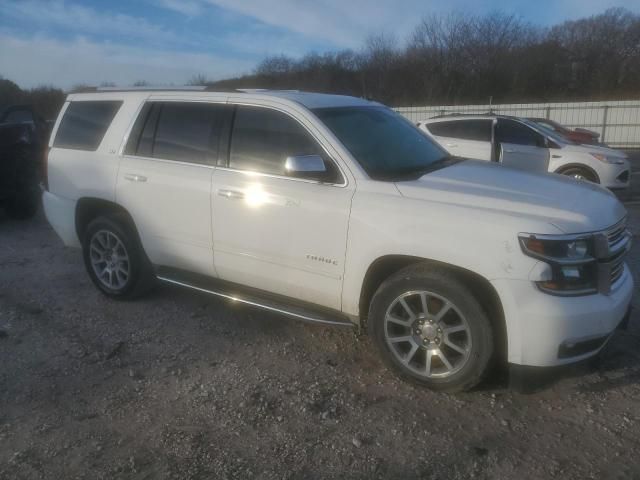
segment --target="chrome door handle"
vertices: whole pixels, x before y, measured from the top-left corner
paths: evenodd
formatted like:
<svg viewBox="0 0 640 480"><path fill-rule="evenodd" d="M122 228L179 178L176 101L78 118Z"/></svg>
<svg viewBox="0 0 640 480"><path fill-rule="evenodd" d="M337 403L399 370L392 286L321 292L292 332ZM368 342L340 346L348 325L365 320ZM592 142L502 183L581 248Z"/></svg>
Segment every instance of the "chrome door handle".
<svg viewBox="0 0 640 480"><path fill-rule="evenodd" d="M512 149L505 149L504 152L507 153L515 153L516 151Z"/></svg>
<svg viewBox="0 0 640 480"><path fill-rule="evenodd" d="M219 190L218 191L218 195L229 199L243 199L244 197L244 193L239 191L231 190L221 189Z"/></svg>
<svg viewBox="0 0 640 480"><path fill-rule="evenodd" d="M133 174L125 174L124 177L125 180L137 182L145 182L147 181L147 177L141 175Z"/></svg>
<svg viewBox="0 0 640 480"><path fill-rule="evenodd" d="M458 145L456 144L451 143L447 143L446 146L449 147L458 147Z"/></svg>

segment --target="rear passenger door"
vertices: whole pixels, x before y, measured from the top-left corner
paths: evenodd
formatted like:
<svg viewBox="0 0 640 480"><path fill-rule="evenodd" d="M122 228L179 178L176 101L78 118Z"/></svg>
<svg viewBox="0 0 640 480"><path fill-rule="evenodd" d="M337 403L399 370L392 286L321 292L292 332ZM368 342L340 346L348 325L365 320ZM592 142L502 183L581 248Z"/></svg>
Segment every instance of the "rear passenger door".
<svg viewBox="0 0 640 480"><path fill-rule="evenodd" d="M227 143L220 140L227 136L232 112L224 103L163 101L146 103L132 129L119 169L116 195L116 200L130 212L137 227L146 252L153 264L214 276L215 270L213 263L211 202L211 181L220 146Z"/></svg>
<svg viewBox="0 0 640 480"><path fill-rule="evenodd" d="M426 125L430 132L435 136L437 140L451 155L468 158L490 161L492 158L492 151L491 147L492 137L492 119L474 119L464 120L460 120L444 121L431 123Z"/></svg>
<svg viewBox="0 0 640 480"><path fill-rule="evenodd" d="M495 137L497 153L497 157L503 165L524 170L536 172L547 172L549 164L549 150L545 145L545 138L539 133L522 123L511 119L499 118L496 127Z"/></svg>

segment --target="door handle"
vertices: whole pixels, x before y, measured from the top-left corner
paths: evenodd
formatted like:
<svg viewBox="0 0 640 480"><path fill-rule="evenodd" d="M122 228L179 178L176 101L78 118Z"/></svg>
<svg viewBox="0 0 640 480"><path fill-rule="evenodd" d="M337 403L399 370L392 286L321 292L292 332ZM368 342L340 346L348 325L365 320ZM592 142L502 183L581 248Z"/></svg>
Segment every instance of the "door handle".
<svg viewBox="0 0 640 480"><path fill-rule="evenodd" d="M125 174L124 177L125 180L136 182L145 182L147 181L147 177L141 175L133 174Z"/></svg>
<svg viewBox="0 0 640 480"><path fill-rule="evenodd" d="M448 147L458 147L458 144L450 143L449 143L444 144Z"/></svg>
<svg viewBox="0 0 640 480"><path fill-rule="evenodd" d="M504 152L507 153L515 153L516 151L512 149L505 149Z"/></svg>
<svg viewBox="0 0 640 480"><path fill-rule="evenodd" d="M222 189L218 190L218 195L224 197L228 199L243 199L244 197L244 193L239 191L231 190Z"/></svg>

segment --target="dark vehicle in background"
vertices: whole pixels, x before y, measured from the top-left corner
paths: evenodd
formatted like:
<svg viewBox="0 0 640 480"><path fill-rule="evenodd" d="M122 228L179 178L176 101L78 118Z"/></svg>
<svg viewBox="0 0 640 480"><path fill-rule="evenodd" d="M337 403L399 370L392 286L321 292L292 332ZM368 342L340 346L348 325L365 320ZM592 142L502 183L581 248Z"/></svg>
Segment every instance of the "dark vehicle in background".
<svg viewBox="0 0 640 480"><path fill-rule="evenodd" d="M599 133L590 130L579 128L572 130L552 120L544 118L532 118L527 119L554 131L567 139L579 144L598 144L600 135Z"/></svg>
<svg viewBox="0 0 640 480"><path fill-rule="evenodd" d="M0 113L0 205L10 217L21 219L29 218L36 213L39 202L39 182L42 174L41 170L42 160L45 155L50 129L50 123L41 118L30 106L11 106Z"/></svg>

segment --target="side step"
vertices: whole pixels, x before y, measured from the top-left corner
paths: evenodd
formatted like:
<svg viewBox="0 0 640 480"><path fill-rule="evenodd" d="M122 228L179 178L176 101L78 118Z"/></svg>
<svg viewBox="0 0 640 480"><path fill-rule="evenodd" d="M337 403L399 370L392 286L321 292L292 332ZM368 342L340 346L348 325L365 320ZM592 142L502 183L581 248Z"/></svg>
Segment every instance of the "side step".
<svg viewBox="0 0 640 480"><path fill-rule="evenodd" d="M170 274L162 269L157 275L158 280L171 284L191 289L230 300L284 315L307 322L326 325L352 327L356 326L349 319L339 312L312 306L293 305L265 292L255 291L214 279L202 278L197 277L185 279L182 275L176 275Z"/></svg>

